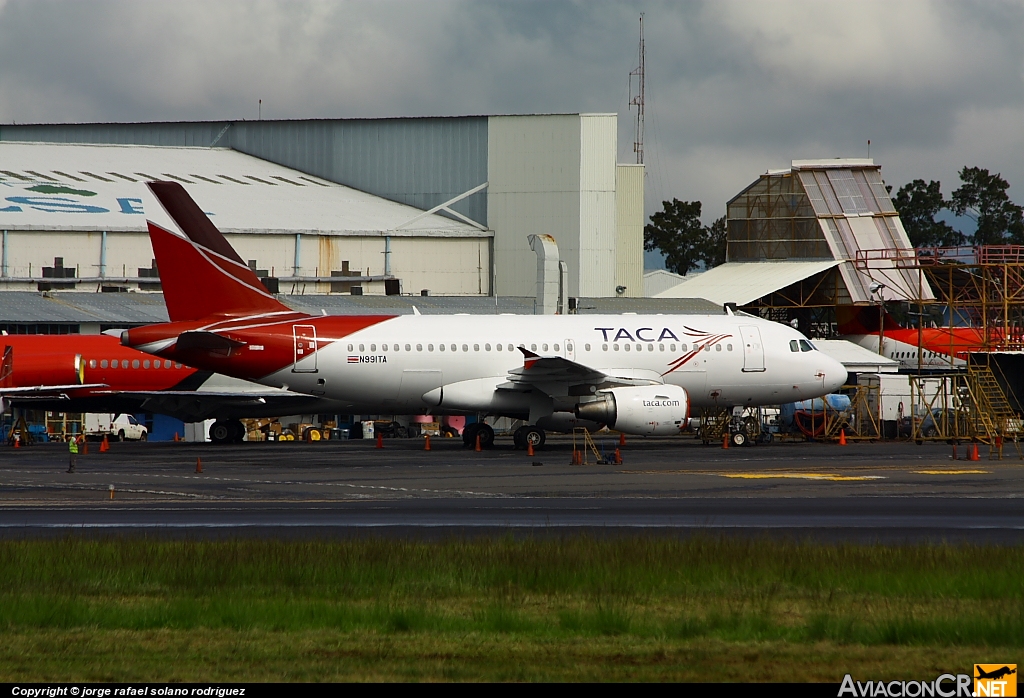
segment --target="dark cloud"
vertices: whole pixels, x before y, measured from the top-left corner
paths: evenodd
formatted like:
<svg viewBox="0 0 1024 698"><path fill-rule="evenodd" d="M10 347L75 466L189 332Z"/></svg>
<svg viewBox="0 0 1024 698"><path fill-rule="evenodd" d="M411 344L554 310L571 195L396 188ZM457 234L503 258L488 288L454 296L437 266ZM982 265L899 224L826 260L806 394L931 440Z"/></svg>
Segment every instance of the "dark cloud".
<svg viewBox="0 0 1024 698"><path fill-rule="evenodd" d="M648 210L670 197L702 200L708 222L722 213L726 201L767 168L786 166L791 159L866 155L868 139L888 181L898 184L917 177L942 179L948 194L962 165L978 165L1005 174L1017 201L1024 201L1024 166L1020 161L1024 115L1024 7L1020 3L978 2L621 2L175 2L0 0L0 122L34 122L254 118L261 98L264 118L337 117L595 111L620 113L620 159L633 159L628 73L637 63L637 17L644 10L648 52Z"/></svg>

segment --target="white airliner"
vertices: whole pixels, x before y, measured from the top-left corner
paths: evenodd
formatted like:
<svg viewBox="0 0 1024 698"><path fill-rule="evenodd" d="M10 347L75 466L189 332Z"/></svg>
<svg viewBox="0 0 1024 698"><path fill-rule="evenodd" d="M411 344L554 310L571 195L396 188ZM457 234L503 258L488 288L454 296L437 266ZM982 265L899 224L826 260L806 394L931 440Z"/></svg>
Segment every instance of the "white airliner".
<svg viewBox="0 0 1024 698"><path fill-rule="evenodd" d="M630 434L677 434L694 408L786 403L824 395L842 386L848 374L840 363L822 353L791 327L743 314L701 315L444 316L316 316L290 310L270 294L178 183L153 181L149 186L183 235L148 222L171 322L132 329L122 335L122 344L186 364L267 385L342 401L353 414L478 414L514 417L529 422L516 433L516 445L542 445L546 430L566 431L575 426L605 425ZM495 438L491 427L483 424L472 430L486 447Z"/></svg>

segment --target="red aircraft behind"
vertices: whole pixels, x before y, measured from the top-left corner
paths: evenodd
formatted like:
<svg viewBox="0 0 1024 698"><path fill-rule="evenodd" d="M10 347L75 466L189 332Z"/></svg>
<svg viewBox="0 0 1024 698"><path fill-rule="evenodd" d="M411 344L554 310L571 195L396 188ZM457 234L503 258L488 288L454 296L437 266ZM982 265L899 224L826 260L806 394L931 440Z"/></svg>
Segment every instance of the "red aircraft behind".
<svg viewBox="0 0 1024 698"><path fill-rule="evenodd" d="M10 405L63 412L122 413L149 412L163 414L188 422L217 419L210 431L215 442L239 441L245 433L239 419L245 417L266 417L296 414L337 413L339 406L332 401L268 388L189 367L123 346L117 337L104 335L0 335L3 358L0 367L0 414Z"/></svg>
<svg viewBox="0 0 1024 698"><path fill-rule="evenodd" d="M837 308L838 332L843 338L884 356L898 361L906 368L916 368L919 364L927 368L941 368L964 364L969 353L983 350L985 343L984 333L981 329L972 327L932 328L903 328L887 312L883 316L884 325L880 333L878 309L868 306L841 306ZM880 340L882 344L882 351L878 352ZM922 356L918 358L919 344Z"/></svg>

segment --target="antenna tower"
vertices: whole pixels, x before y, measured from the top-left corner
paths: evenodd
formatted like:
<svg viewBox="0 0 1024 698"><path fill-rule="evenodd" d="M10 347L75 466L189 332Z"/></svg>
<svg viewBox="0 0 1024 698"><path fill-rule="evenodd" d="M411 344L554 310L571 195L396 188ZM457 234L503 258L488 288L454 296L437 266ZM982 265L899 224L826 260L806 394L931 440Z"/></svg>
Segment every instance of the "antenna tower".
<svg viewBox="0 0 1024 698"><path fill-rule="evenodd" d="M639 66L630 72L630 107L637 106L637 112L635 130L634 150L637 164L644 164L644 123L645 101L645 46L643 26L644 13L640 13ZM634 76L636 80L636 89L634 92Z"/></svg>

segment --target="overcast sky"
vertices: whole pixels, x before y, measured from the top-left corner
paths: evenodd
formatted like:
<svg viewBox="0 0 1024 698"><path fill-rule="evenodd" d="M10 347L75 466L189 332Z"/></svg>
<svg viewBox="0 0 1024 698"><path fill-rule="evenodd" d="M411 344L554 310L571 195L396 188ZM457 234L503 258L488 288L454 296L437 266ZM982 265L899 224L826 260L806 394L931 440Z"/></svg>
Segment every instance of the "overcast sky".
<svg viewBox="0 0 1024 698"><path fill-rule="evenodd" d="M706 223L723 214L726 201L767 169L787 166L792 159L866 156L867 140L887 182L898 186L915 178L941 179L946 196L957 186L957 172L964 164L985 167L1008 178L1012 199L1024 201L1024 2L753 2L465 2L430 0L411 2L188 2L0 0L0 123L256 118L259 98L264 118L365 117L563 112L619 112L619 160L633 162L628 73L637 65L638 17L644 11L647 43L647 213L669 198L703 201Z"/></svg>

